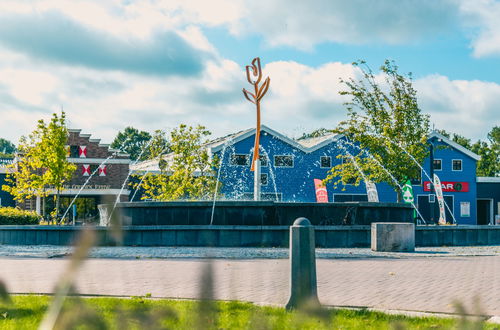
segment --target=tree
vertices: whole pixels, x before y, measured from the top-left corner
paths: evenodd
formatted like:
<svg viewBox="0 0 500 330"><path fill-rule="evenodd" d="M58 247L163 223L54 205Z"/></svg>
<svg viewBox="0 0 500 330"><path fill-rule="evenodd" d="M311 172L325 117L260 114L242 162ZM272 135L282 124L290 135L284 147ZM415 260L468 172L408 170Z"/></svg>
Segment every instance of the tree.
<svg viewBox="0 0 500 330"><path fill-rule="evenodd" d="M206 199L212 196L216 185L216 178L214 169L217 161L214 157L211 161L207 150L204 145L207 138L211 133L202 126L193 127L182 124L170 133L170 147L173 152L161 158L163 161L159 162L160 174L147 174L141 187L144 191L142 199L152 199L162 201L185 199Z"/></svg>
<svg viewBox="0 0 500 330"><path fill-rule="evenodd" d="M427 137L429 130L429 117L421 112L417 102L417 94L412 84L411 74L403 75L398 72L398 67L391 61L387 60L381 67L383 82L363 61L352 63L359 68L362 75L360 80L350 79L341 81L347 88L339 94L350 97L350 101L345 103L348 114L348 119L341 122L335 130L357 145L359 149L353 149L352 157L347 155L338 156L347 160L331 169L326 181L334 181L335 188L340 183L353 182L358 185L364 177L373 182L386 182L395 188L398 193L398 200L402 200L398 185L408 178L419 177L419 168L415 163L402 149L406 150L410 154L421 164L428 154ZM389 172L394 178L390 177Z"/></svg>
<svg viewBox="0 0 500 330"><path fill-rule="evenodd" d="M165 131L161 130L155 130L150 142L147 155L148 159L154 159L162 156L171 152L170 143L168 139Z"/></svg>
<svg viewBox="0 0 500 330"><path fill-rule="evenodd" d="M333 132L333 130L324 128L320 128L308 133L303 133L303 135L299 138L296 140L302 140L311 138L315 138L324 136L329 134Z"/></svg>
<svg viewBox="0 0 500 330"><path fill-rule="evenodd" d="M51 215L58 221L58 215L60 204L60 195L65 183L71 179L76 169L75 165L67 161L67 151L66 147L68 136L68 132L65 121L65 114L63 111L60 116L53 114L51 121L47 124L42 120L38 121L37 128L30 134L28 138L22 137L20 142L19 149L21 157L17 164L11 165L17 169L10 173L5 180L10 184L2 188L12 194L17 201L22 201L34 197L43 197L48 196L52 189L54 192L55 208Z"/></svg>
<svg viewBox="0 0 500 330"><path fill-rule="evenodd" d="M488 133L488 141L479 140L474 143L469 139L455 133L450 133L444 130L439 130L439 133L477 154L482 158L476 163L476 176L488 176L492 177L496 176L500 176L500 127L496 126Z"/></svg>
<svg viewBox="0 0 500 330"><path fill-rule="evenodd" d="M11 157L16 152L16 148L14 144L6 139L0 138L0 157Z"/></svg>
<svg viewBox="0 0 500 330"><path fill-rule="evenodd" d="M123 132L121 131L119 132L113 141L110 146L115 149L120 150L129 154L132 160L143 160L148 159L147 151L145 149L151 137L149 133L145 131L139 131L138 129L131 127L126 127Z"/></svg>

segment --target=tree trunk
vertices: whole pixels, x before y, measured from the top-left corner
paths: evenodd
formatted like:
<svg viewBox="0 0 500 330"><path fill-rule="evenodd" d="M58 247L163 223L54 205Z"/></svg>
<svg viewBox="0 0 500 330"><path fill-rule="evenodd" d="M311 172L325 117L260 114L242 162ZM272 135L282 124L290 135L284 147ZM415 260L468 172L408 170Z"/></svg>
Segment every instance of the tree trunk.
<svg viewBox="0 0 500 330"><path fill-rule="evenodd" d="M60 189L58 188L56 193L55 214L55 220L56 224L60 224L59 216L60 200Z"/></svg>
<svg viewBox="0 0 500 330"><path fill-rule="evenodd" d="M401 190L397 190L397 202L400 203L403 201L402 195L402 191Z"/></svg>

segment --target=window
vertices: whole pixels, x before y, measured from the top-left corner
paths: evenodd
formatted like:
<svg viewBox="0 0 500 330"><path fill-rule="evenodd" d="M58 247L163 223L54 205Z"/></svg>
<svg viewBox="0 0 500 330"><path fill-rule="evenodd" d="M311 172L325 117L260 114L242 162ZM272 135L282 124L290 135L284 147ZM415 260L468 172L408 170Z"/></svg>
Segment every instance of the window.
<svg viewBox="0 0 500 330"><path fill-rule="evenodd" d="M421 171L419 171L417 177L411 178L410 179L412 185L419 185L423 184L421 182L422 174L421 176Z"/></svg>
<svg viewBox="0 0 500 330"><path fill-rule="evenodd" d="M332 162L331 161L331 157L329 156L321 156L320 159L320 167L323 168L331 168L332 166L331 167Z"/></svg>
<svg viewBox="0 0 500 330"><path fill-rule="evenodd" d="M462 171L462 160L458 159L453 159L452 162L452 171Z"/></svg>
<svg viewBox="0 0 500 330"><path fill-rule="evenodd" d="M435 195L433 194L429 194L428 197L428 202L431 203L435 203Z"/></svg>
<svg viewBox="0 0 500 330"><path fill-rule="evenodd" d="M345 185L351 185L355 184L356 180L355 178L349 178L344 182L342 183Z"/></svg>
<svg viewBox="0 0 500 330"><path fill-rule="evenodd" d="M267 186L268 184L268 174L266 173L261 173L261 186Z"/></svg>
<svg viewBox="0 0 500 330"><path fill-rule="evenodd" d="M235 165L242 166L249 165L249 155L247 154L232 154L230 158L230 163L231 165Z"/></svg>
<svg viewBox="0 0 500 330"><path fill-rule="evenodd" d="M433 168L433 169L437 171L441 171L442 169L442 160L440 159L434 159Z"/></svg>
<svg viewBox="0 0 500 330"><path fill-rule="evenodd" d="M259 159L261 163L262 168L263 167L267 167L268 165L268 157L265 155L259 155Z"/></svg>
<svg viewBox="0 0 500 330"><path fill-rule="evenodd" d="M274 156L274 166L277 167L292 167L294 166L293 157L292 155L280 155L278 156Z"/></svg>
<svg viewBox="0 0 500 330"><path fill-rule="evenodd" d="M79 150L80 150L79 146L75 145L71 145L70 147L69 145L68 156L71 158L79 158Z"/></svg>

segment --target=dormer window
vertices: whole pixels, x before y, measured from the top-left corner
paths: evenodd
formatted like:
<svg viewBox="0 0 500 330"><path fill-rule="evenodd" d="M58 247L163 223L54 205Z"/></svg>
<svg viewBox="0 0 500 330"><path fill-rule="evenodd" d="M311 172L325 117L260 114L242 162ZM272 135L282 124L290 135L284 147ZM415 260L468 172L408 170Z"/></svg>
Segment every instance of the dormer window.
<svg viewBox="0 0 500 330"><path fill-rule="evenodd" d="M230 159L230 164L234 166L242 166L249 165L249 155L247 154L231 154Z"/></svg>
<svg viewBox="0 0 500 330"><path fill-rule="evenodd" d="M71 158L79 158L79 150L80 150L79 146L75 145L71 145L70 147L69 145L69 151L68 156Z"/></svg>
<svg viewBox="0 0 500 330"><path fill-rule="evenodd" d="M320 167L323 168L331 168L332 166L332 161L330 156L321 156L320 159Z"/></svg>
<svg viewBox="0 0 500 330"><path fill-rule="evenodd" d="M441 171L442 169L442 159L434 159L433 168L436 171Z"/></svg>
<svg viewBox="0 0 500 330"><path fill-rule="evenodd" d="M453 159L452 162L452 171L462 171L462 160L460 159Z"/></svg>

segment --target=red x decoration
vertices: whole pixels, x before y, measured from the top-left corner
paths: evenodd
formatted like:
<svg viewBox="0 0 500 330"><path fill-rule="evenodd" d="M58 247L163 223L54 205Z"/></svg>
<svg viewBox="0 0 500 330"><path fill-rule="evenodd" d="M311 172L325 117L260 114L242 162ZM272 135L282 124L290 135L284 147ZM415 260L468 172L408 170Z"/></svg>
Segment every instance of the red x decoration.
<svg viewBox="0 0 500 330"><path fill-rule="evenodd" d="M106 165L100 165L99 168L98 173L99 171L99 176L106 176L107 172L107 170Z"/></svg>
<svg viewBox="0 0 500 330"><path fill-rule="evenodd" d="M82 158L86 158L87 156L87 147L85 146L79 146L79 157Z"/></svg>
<svg viewBox="0 0 500 330"><path fill-rule="evenodd" d="M90 176L91 172L90 171L90 165L86 164L83 164L82 167L82 175L85 176Z"/></svg>

